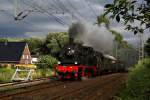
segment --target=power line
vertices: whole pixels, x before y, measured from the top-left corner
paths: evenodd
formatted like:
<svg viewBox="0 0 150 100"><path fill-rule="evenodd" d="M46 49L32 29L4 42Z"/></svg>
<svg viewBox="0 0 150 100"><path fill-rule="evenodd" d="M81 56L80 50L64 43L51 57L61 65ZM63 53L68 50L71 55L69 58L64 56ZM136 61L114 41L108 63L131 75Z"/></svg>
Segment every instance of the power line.
<svg viewBox="0 0 150 100"><path fill-rule="evenodd" d="M38 8L45 12L49 15L53 17L54 17L55 20L59 23L63 25L65 25L65 23L61 20L62 19L58 17L53 15L53 14L49 12L41 7L37 5L36 5Z"/></svg>
<svg viewBox="0 0 150 100"><path fill-rule="evenodd" d="M73 14L70 10L66 8L64 4L59 0L57 0L60 8L64 10L65 11L67 11L70 15L71 13L71 16L77 19L78 20L79 20L78 17ZM58 3L54 0L54 1L56 4Z"/></svg>
<svg viewBox="0 0 150 100"><path fill-rule="evenodd" d="M45 9L40 6L36 4L32 5L32 8L36 8L41 11L46 13L50 16L51 16L59 23L63 25L65 25L65 24L62 20L62 19L54 15ZM24 1L24 3L25 3L25 2ZM26 2L26 4L27 4L27 3Z"/></svg>
<svg viewBox="0 0 150 100"><path fill-rule="evenodd" d="M74 5L68 0L67 0L68 4L74 9L81 18L84 18L84 16L82 16L78 10L78 8L77 10L75 6L74 8Z"/></svg>
<svg viewBox="0 0 150 100"><path fill-rule="evenodd" d="M97 15L95 11L88 0L87 1L87 2L84 0L87 4L87 5L91 10L96 17L97 17Z"/></svg>
<svg viewBox="0 0 150 100"><path fill-rule="evenodd" d="M40 13L43 13L46 12L50 16L54 17L54 18L59 23L63 25L65 25L65 23L62 21L62 19L56 16L55 16L44 9L43 8L41 9L41 7L37 7L37 8L32 5L30 5L30 4L35 3L35 1L29 4L28 4L25 2L23 1L24 4L29 5L29 7L31 7L34 8L32 10L28 10L27 9L20 12L16 16L13 16L15 20L21 20L28 16L29 14L33 12L40 12ZM18 6L18 4L17 4L18 2L16 2L16 4L14 6ZM13 3L8 0L8 2ZM37 9L37 8L39 8ZM16 10L18 10L16 9ZM34 9L34 10L33 10Z"/></svg>
<svg viewBox="0 0 150 100"><path fill-rule="evenodd" d="M59 7L61 6L57 6L57 2L56 2L53 0L51 1L53 2L49 2L51 6L54 6L52 7L56 8L56 12L59 11L63 13L64 14L68 13L69 15L69 13L64 10L62 10L64 9ZM65 19L63 18L62 18L63 20Z"/></svg>
<svg viewBox="0 0 150 100"><path fill-rule="evenodd" d="M69 9L65 6L61 0L52 0L52 2L49 2L53 7L44 8L43 7L38 5L37 3L36 5L36 0L31 3L31 0L29 4L29 1L24 2L26 1L22 0L22 2L32 8L32 9L27 10L27 9L22 11L17 14L16 13L15 20L21 20L28 16L30 14L34 12L46 13L48 16L52 16L55 20L56 21L61 24L64 25L68 25L64 20L64 19L58 16L54 15L55 14L53 13L58 14L62 13L63 14L67 12L69 14L73 17L78 20L82 19L86 19L85 18L72 3L73 2L71 2L68 0L66 0L72 9L74 9L74 12L71 12L70 9ZM94 10L90 4L89 2L86 2L88 6L91 10L95 16L97 16ZM18 7L17 8L18 4L14 5L16 6L17 9ZM21 0L15 0L16 2ZM53 11L48 11L48 10L52 10ZM60 10L60 11L58 10L59 8ZM56 7L56 11L55 9ZM78 15L80 16L77 16Z"/></svg>
<svg viewBox="0 0 150 100"><path fill-rule="evenodd" d="M54 3L57 5L58 4L58 8L62 9L63 11L68 11L68 9L66 9L66 7L63 5L63 3L60 1L58 0L57 1L53 0ZM58 1L58 2L57 2Z"/></svg>
<svg viewBox="0 0 150 100"><path fill-rule="evenodd" d="M56 8L56 9L64 12L65 13L65 11L64 11L59 7L57 5L54 0L51 0L50 5L51 5ZM48 1L50 0L46 0Z"/></svg>

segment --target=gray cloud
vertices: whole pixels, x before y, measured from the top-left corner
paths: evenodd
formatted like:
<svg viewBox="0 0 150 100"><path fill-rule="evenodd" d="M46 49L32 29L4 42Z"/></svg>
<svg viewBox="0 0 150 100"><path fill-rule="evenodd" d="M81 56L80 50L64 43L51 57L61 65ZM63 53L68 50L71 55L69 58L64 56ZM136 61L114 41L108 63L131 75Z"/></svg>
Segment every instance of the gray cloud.
<svg viewBox="0 0 150 100"><path fill-rule="evenodd" d="M50 32L68 31L68 29L72 22L75 22L79 20L83 20L88 23L93 24L96 22L96 16L101 14L102 12L103 14L104 5L113 1L111 0L20 0L19 9L21 11L34 9L31 7L35 7L36 9L40 9L34 5L32 4L35 4L43 8L49 12L49 14L46 13L34 12L30 14L24 19L20 21L15 21L14 18L14 14L13 1L11 0L0 0L0 9L5 10L5 12L0 12L0 37L43 37L47 35L49 31ZM138 38L131 33L131 32L124 30L124 26L121 24L119 24L114 21L112 21L111 26L111 28L121 33L125 37L123 38L133 44L137 42ZM54 14L54 16L51 16L51 12L55 12L56 13L55 11L60 12L64 12L64 14ZM57 23L58 19L61 23L65 24L63 25L58 22ZM72 13L74 14L72 18ZM57 20L56 22L56 18L57 16ZM147 35L145 39L148 37Z"/></svg>

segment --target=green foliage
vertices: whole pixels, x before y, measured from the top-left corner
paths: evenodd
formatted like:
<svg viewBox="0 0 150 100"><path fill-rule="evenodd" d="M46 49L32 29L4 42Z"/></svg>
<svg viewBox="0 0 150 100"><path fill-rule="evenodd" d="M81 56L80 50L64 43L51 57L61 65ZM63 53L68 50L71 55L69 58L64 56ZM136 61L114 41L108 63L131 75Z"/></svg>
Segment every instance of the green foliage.
<svg viewBox="0 0 150 100"><path fill-rule="evenodd" d="M150 100L150 58L145 58L147 59L144 59L137 64L129 74L125 89L120 93L120 98L121 96L122 100Z"/></svg>
<svg viewBox="0 0 150 100"><path fill-rule="evenodd" d="M0 69L0 82L10 82L11 80L11 78L15 71L15 69L1 68Z"/></svg>
<svg viewBox="0 0 150 100"><path fill-rule="evenodd" d="M7 39L3 38L0 38L0 42L10 41L11 42L17 41L18 42L24 42L28 43L29 48L31 53L31 55L36 55L43 54L41 55L51 54L55 55L56 54L66 45L69 43L69 37L68 33L64 32L58 32L56 33L49 33L46 38L42 39L34 38L18 39L17 38L15 39L11 38Z"/></svg>
<svg viewBox="0 0 150 100"><path fill-rule="evenodd" d="M0 42L8 42L8 39L4 38L0 38Z"/></svg>
<svg viewBox="0 0 150 100"><path fill-rule="evenodd" d="M120 47L127 48L128 46L127 42L123 40L123 36L119 33L113 30L109 30L115 37L115 41L117 41L117 43L118 43Z"/></svg>
<svg viewBox="0 0 150 100"><path fill-rule="evenodd" d="M11 82L11 79L16 69L3 67L4 68L0 68L0 83ZM44 76L42 75L49 76L53 76L53 72L52 69L48 68L47 70L46 68L46 72L42 69L36 69L34 73L33 74L33 79L40 78ZM19 72L19 77L26 77L27 76L27 72L21 72L20 74Z"/></svg>
<svg viewBox="0 0 150 100"><path fill-rule="evenodd" d="M33 75L33 79L39 78L43 77L43 69L36 69ZM53 76L53 74L51 73L53 73L52 70L53 69L47 69L45 74L46 78L48 76Z"/></svg>
<svg viewBox="0 0 150 100"><path fill-rule="evenodd" d="M60 32L58 33L49 33L46 38L46 46L50 52L51 53L55 53L59 52L61 48L63 48L67 43L68 45L69 38L68 34L64 32Z"/></svg>
<svg viewBox="0 0 150 100"><path fill-rule="evenodd" d="M123 41L123 36L119 33L113 30L111 30L109 31L113 33L112 34L116 36L115 39L117 41L120 43Z"/></svg>
<svg viewBox="0 0 150 100"><path fill-rule="evenodd" d="M109 15L110 17L111 18L116 19L117 22L120 22L120 19L123 19L124 24L126 25L126 29L129 30L133 31L135 33L133 34L142 33L148 28L150 28L150 4L149 0L143 0L143 2L140 0L114 0L112 4L106 4L105 6L106 10L105 8L105 14L103 15ZM140 24L136 24L136 25L132 23L136 23L134 22L140 22Z"/></svg>
<svg viewBox="0 0 150 100"><path fill-rule="evenodd" d="M41 56L40 59L38 66L41 70L42 68L42 76L45 77L48 70L48 69L52 68L51 69L57 64L58 60L55 58L51 56L47 55L43 56Z"/></svg>
<svg viewBox="0 0 150 100"><path fill-rule="evenodd" d="M110 22L109 21L106 17L106 16L103 15L103 14L97 17L97 23L95 23L99 25L100 26L103 22L105 24L108 29L109 27Z"/></svg>
<svg viewBox="0 0 150 100"><path fill-rule="evenodd" d="M5 41L10 42L19 42L23 40L22 38L0 38L0 42L7 42Z"/></svg>
<svg viewBox="0 0 150 100"><path fill-rule="evenodd" d="M39 62L38 66L40 67L38 68L53 68L56 63L57 65L58 60L55 58L49 55L44 55L46 56L41 56Z"/></svg>
<svg viewBox="0 0 150 100"><path fill-rule="evenodd" d="M150 55L150 37L146 42L145 47L144 47L146 52L149 57Z"/></svg>

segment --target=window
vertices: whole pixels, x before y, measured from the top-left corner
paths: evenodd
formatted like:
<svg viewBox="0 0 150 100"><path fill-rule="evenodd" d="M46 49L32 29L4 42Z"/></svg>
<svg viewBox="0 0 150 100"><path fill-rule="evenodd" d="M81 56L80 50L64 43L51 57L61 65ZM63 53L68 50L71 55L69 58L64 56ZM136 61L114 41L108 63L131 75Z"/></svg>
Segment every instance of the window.
<svg viewBox="0 0 150 100"><path fill-rule="evenodd" d="M28 60L28 56L27 54L27 58Z"/></svg>
<svg viewBox="0 0 150 100"><path fill-rule="evenodd" d="M22 58L24 59L25 58L23 54Z"/></svg>

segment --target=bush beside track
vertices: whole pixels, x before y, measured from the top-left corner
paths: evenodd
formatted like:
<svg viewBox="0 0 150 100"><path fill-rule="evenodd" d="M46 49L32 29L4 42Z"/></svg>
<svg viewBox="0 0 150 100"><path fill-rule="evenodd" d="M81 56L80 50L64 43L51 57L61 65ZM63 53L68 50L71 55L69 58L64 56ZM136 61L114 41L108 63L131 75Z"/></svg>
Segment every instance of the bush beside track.
<svg viewBox="0 0 150 100"><path fill-rule="evenodd" d="M150 58L146 58L138 62L138 64L129 72L128 79L123 90L120 91L122 92L120 92L118 97L115 99L120 100L150 100Z"/></svg>

